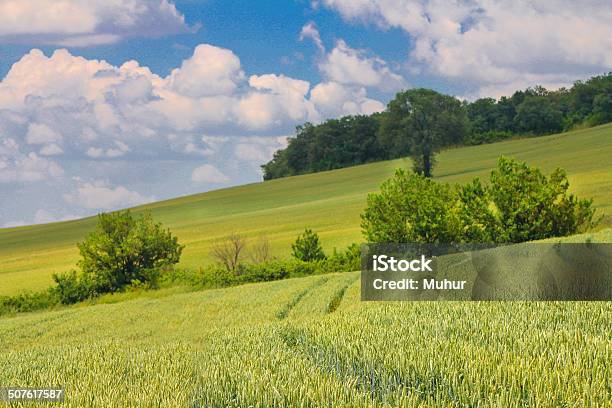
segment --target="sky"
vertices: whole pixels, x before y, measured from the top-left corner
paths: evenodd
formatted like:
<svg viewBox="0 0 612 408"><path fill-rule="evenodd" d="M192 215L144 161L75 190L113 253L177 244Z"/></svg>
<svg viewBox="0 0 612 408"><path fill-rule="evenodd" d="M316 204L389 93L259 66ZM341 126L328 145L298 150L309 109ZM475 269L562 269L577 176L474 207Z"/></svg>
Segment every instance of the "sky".
<svg viewBox="0 0 612 408"><path fill-rule="evenodd" d="M612 4L608 0L548 1L305 0L263 1L167 0L0 0L0 228L77 218L154 201L262 180L260 167L292 136L296 125L352 114L367 114L382 110L399 90L425 86L469 101L483 96L499 97L538 84L553 89L612 70Z"/></svg>

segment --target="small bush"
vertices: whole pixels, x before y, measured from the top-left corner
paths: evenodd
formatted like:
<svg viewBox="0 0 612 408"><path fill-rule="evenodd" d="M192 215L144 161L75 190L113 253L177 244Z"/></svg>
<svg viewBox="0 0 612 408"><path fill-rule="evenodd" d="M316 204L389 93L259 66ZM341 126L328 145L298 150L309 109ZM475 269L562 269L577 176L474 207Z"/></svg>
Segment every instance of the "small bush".
<svg viewBox="0 0 612 408"><path fill-rule="evenodd" d="M56 294L51 290L45 290L47 291L35 292L26 292L13 296L4 296L0 297L0 315L12 313L30 312L50 308L59 304L60 302Z"/></svg>
<svg viewBox="0 0 612 408"><path fill-rule="evenodd" d="M307 262L325 259L325 255L319 241L319 235L310 229L306 229L303 234L297 237L296 241L292 245L292 253L295 259Z"/></svg>
<svg viewBox="0 0 612 408"><path fill-rule="evenodd" d="M361 250L359 245L353 242L345 251L339 252L335 250L332 255L323 260L318 262L319 266L319 273L347 272L352 271L360 270L361 266Z"/></svg>
<svg viewBox="0 0 612 408"><path fill-rule="evenodd" d="M56 286L52 289L56 294L62 304L72 304L83 301L96 295L95 287L94 283L90 280L88 275L83 275L79 276L76 271L73 270L64 274L53 274L53 279L56 283Z"/></svg>

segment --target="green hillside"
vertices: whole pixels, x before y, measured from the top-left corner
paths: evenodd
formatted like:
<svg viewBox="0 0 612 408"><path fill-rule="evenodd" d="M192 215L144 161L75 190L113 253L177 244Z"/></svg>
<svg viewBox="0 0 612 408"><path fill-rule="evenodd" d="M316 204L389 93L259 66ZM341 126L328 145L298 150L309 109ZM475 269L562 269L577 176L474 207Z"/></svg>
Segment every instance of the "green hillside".
<svg viewBox="0 0 612 408"><path fill-rule="evenodd" d="M275 255L287 255L290 244L305 227L310 227L320 233L324 247L328 250L361 240L359 215L364 206L367 193L377 190L380 183L392 174L395 167L409 166L408 160L396 160L230 188L156 203L139 208L152 210L154 217L169 227L186 246L181 263L183 267L196 267L209 263L209 246L212 241L233 231L253 236L264 234L271 240ZM465 181L475 176L486 177L500 154L517 158L548 171L558 166L567 169L573 190L581 196L594 198L596 207L607 216L603 226L612 226L612 124L595 128L550 136L510 141L494 144L453 149L441 153L435 174L439 180L451 182ZM51 273L65 271L73 267L78 259L76 244L94 225L94 218L81 220L0 230L0 295L11 294L24 289L41 289L51 285Z"/></svg>
<svg viewBox="0 0 612 408"><path fill-rule="evenodd" d="M119 407L131 406L303 407L530 406L605 406L610 403L609 380L611 376L609 302L360 302L359 273L352 272L246 285L238 287L162 296L165 290L150 292L135 300L0 318L0 384L18 384L22 386L60 385L65 387L68 406ZM610 233L598 239L611 240Z"/></svg>

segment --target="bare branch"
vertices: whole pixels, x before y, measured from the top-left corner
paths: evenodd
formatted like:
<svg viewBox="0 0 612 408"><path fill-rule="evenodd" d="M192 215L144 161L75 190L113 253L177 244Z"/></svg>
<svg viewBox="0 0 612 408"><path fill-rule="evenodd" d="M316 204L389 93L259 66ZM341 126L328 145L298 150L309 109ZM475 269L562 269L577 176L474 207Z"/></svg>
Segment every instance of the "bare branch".
<svg viewBox="0 0 612 408"><path fill-rule="evenodd" d="M241 259L241 255L246 245L247 241L245 237L237 233L231 233L230 235L214 242L212 246L212 255L217 261L224 265L227 270L231 272L237 272L237 267Z"/></svg>

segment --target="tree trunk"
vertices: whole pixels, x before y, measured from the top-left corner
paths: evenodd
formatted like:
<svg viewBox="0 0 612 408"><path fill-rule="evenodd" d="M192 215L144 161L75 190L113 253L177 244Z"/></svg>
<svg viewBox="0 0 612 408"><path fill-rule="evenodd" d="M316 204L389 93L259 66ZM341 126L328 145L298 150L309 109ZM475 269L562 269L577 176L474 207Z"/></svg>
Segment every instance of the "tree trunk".
<svg viewBox="0 0 612 408"><path fill-rule="evenodd" d="M428 152L424 152L423 155L423 175L428 178L431 178L431 154Z"/></svg>

